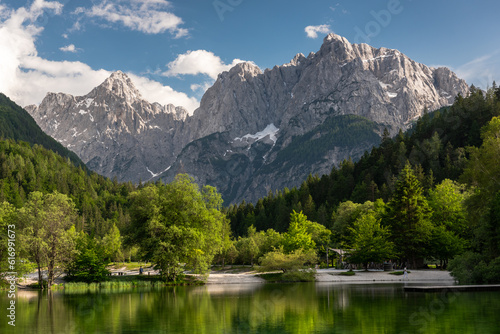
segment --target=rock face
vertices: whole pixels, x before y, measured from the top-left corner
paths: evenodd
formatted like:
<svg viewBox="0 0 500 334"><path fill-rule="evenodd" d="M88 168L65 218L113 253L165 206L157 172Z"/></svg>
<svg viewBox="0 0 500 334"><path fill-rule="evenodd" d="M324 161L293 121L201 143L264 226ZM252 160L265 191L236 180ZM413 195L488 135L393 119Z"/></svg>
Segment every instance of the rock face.
<svg viewBox="0 0 500 334"><path fill-rule="evenodd" d="M252 63L242 63L221 74L211 88L205 93L197 110L190 117L182 107L164 106L144 101L129 79L122 72L117 72L83 98L62 94L48 94L40 106L27 108L43 130L77 153L90 168L106 176L117 176L119 180L139 181L159 177L169 182L178 172L186 172L195 177L197 182L217 186L227 202L254 201L271 190L299 185L310 173L327 174L335 164L350 156L355 160L378 141L385 126L393 134L408 127L410 123L421 115L424 109L433 110L452 103L457 94L465 95L468 91L468 85L447 68L434 69L415 62L396 50L383 48L377 49L364 44L351 44L344 38L331 33L326 37L320 50L306 57L299 53L287 64L262 71Z"/></svg>
<svg viewBox="0 0 500 334"><path fill-rule="evenodd" d="M188 114L184 108L171 105L162 106L157 103L152 104L144 100L129 78L123 72L116 72L85 96L77 97L61 93L49 93L38 107L30 106L26 108L44 131L76 153L89 168L105 176L114 177L121 181L145 181L164 171L167 166L176 159L171 153L178 150L184 145L179 143L177 148L175 139L178 130L182 128Z"/></svg>

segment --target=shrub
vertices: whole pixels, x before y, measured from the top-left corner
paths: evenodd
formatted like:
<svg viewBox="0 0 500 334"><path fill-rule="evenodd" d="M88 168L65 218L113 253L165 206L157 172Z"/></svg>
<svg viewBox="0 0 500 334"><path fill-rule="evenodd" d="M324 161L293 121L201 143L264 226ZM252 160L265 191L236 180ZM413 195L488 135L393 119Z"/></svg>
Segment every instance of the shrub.
<svg viewBox="0 0 500 334"><path fill-rule="evenodd" d="M472 252L467 252L450 261L448 269L449 268L452 276L456 278L460 284L491 284L500 283L500 257L498 257L489 262L480 254Z"/></svg>

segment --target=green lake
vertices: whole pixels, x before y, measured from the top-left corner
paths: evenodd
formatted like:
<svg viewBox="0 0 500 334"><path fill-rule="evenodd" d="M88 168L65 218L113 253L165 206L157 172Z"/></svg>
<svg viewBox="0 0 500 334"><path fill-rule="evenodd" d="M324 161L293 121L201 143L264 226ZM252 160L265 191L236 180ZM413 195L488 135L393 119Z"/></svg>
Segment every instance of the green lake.
<svg viewBox="0 0 500 334"><path fill-rule="evenodd" d="M351 284L302 283L298 284L238 284L122 290L102 290L98 292L79 292L71 293L60 291L47 294L34 291L17 291L15 328L7 324L8 293L1 292L0 301L2 320L0 326L0 333L183 333L301 333L385 333L500 333L500 292L468 292L426 293L404 292L402 284Z"/></svg>

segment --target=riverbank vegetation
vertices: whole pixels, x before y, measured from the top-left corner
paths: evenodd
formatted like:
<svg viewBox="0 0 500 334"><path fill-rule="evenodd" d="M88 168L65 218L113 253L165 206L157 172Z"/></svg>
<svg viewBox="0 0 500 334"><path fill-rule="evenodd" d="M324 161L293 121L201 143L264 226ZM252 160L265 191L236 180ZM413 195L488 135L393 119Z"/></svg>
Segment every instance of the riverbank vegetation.
<svg viewBox="0 0 500 334"><path fill-rule="evenodd" d="M149 261L160 274L159 279L175 283L187 270L202 276L208 273L212 264L246 264L292 276L309 267L339 265L346 261L366 267L389 260L415 269L430 261L444 268L448 266L461 283L500 283L500 90L495 86L486 92L473 88L467 97L458 96L453 106L422 116L411 129L392 138L385 132L380 146L368 151L356 164L349 159L334 167L329 175L309 176L300 187L273 192L256 202L223 207L222 197L214 187L197 185L191 177L181 174L170 184L154 183L134 185L104 178L38 144L5 139L0 141L0 229L5 232L8 226L16 226L16 270L20 275L36 268L39 273L39 285L43 286L42 269L47 271L49 289L57 276L65 273L70 281L92 283L109 280L107 265L112 262ZM0 237L0 273L8 272L8 237L4 232ZM330 249L344 250L345 254L336 256Z"/></svg>

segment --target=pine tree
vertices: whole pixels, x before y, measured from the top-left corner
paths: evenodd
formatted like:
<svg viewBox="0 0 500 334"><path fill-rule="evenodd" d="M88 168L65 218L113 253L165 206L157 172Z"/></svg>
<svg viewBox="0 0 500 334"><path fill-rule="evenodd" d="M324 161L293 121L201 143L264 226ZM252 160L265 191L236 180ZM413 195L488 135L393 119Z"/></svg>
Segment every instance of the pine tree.
<svg viewBox="0 0 500 334"><path fill-rule="evenodd" d="M396 188L392 198L388 205L388 212L383 222L390 228L396 248L396 251L400 252L400 260L409 262L414 269L419 261L426 255L426 246L429 240L432 227L430 220L431 214L431 210L423 193L423 188L415 175L411 165L407 162L396 183Z"/></svg>

